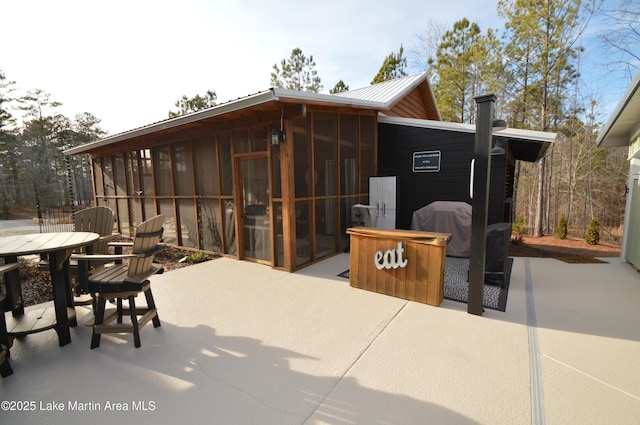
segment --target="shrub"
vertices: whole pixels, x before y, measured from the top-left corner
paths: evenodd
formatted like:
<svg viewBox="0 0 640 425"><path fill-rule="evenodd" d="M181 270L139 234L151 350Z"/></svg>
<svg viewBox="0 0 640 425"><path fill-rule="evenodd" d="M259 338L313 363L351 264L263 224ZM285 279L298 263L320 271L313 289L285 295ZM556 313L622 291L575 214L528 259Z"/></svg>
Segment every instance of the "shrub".
<svg viewBox="0 0 640 425"><path fill-rule="evenodd" d="M556 231L556 237L560 239L566 239L567 237L568 227L566 217L564 213L560 216L559 222Z"/></svg>
<svg viewBox="0 0 640 425"><path fill-rule="evenodd" d="M195 252L187 256L187 261L195 263L197 263L205 261L208 259L208 255L206 253L202 252Z"/></svg>
<svg viewBox="0 0 640 425"><path fill-rule="evenodd" d="M524 225L524 219L522 215L518 215L515 220L512 224L512 234L515 236L514 241L516 243L521 243L524 233L526 233L527 229Z"/></svg>
<svg viewBox="0 0 640 425"><path fill-rule="evenodd" d="M16 202L10 194L4 193L0 196L0 204L2 212L2 216L3 216L5 220L9 218L9 212L12 207L16 204Z"/></svg>
<svg viewBox="0 0 640 425"><path fill-rule="evenodd" d="M587 229L585 236L585 240L587 244L592 245L598 245L600 238L600 225L598 219L594 217L591 221Z"/></svg>

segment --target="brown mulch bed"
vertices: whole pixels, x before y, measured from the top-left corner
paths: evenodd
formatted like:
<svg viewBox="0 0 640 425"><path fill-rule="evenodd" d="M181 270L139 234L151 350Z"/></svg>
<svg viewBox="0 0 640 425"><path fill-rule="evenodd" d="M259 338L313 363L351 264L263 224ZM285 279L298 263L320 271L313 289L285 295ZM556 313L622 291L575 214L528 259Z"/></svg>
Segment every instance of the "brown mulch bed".
<svg viewBox="0 0 640 425"><path fill-rule="evenodd" d="M584 239L569 237L565 239L560 239L553 235L538 237L532 237L524 236L522 243L517 243L511 242L509 255L513 257L542 257L546 258L563 257L616 257L620 255L620 245L609 242L602 242L597 245L590 245L586 243Z"/></svg>
<svg viewBox="0 0 640 425"><path fill-rule="evenodd" d="M38 304L52 300L52 288L49 273L45 271L39 271L36 260L21 260L20 274L23 300L23 305L28 306ZM195 263L184 259L194 252L169 247L155 255L154 262L163 265L165 272L185 267ZM218 257L213 255L209 254L205 262Z"/></svg>

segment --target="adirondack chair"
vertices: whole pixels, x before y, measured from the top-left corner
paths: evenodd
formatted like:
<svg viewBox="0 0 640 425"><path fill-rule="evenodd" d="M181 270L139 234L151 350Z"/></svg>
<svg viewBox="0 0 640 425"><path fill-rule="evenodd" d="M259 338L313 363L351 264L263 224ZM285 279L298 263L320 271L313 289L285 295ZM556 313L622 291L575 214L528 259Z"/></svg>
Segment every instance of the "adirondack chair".
<svg viewBox="0 0 640 425"><path fill-rule="evenodd" d="M5 315L4 316L6 293L0 293L0 363L0 374L3 378L12 374L13 372L9 360L9 341L6 324Z"/></svg>
<svg viewBox="0 0 640 425"><path fill-rule="evenodd" d="M10 343L6 325L5 317L4 313L6 309L6 291L0 294L0 376L7 377L13 373L9 360L10 353L9 351ZM7 284L8 272L18 269L20 263L8 263L0 266L0 274L5 278L5 284Z"/></svg>
<svg viewBox="0 0 640 425"><path fill-rule="evenodd" d="M92 232L100 235L100 239L89 247L84 247L80 253L109 254L108 242L119 236L113 233L114 219L114 213L110 208L103 206L99 206L89 208L76 212L73 217L75 231ZM75 297L73 302L77 305L88 304L92 302L91 297L81 296L89 293L86 283L87 282L77 278L79 273L78 268L79 266L77 260L70 260L69 265L69 273L67 277L70 286L72 278L76 278L76 286L73 288ZM97 271L109 261L103 260L97 261L86 262L87 273ZM49 270L49 261L45 258L41 258L39 265L40 270Z"/></svg>
<svg viewBox="0 0 640 425"><path fill-rule="evenodd" d="M154 274L163 272L162 266L153 263L154 256L166 246L160 242L163 233L164 215L159 215L144 222L137 226L130 254L104 255L74 254L71 258L80 262L89 261L111 261L120 259L129 261L118 264L114 264L80 279L86 279L90 293L96 294L97 300L91 345L92 349L99 346L101 333L132 333L135 347L141 347L139 330L152 320L154 327L160 327L160 322L152 293L149 278ZM144 308L136 307L135 299L139 293L144 293L148 305ZM128 300L129 323L123 323L123 299ZM116 308L106 311L106 300L116 300Z"/></svg>
<svg viewBox="0 0 640 425"><path fill-rule="evenodd" d="M85 247L81 253L104 254L109 254L109 242L120 235L113 233L114 219L114 213L110 208L102 206L98 206L82 210L74 214L74 225L75 231L80 231L97 233L101 236L97 242L91 245L89 250ZM76 279L75 293L78 296L89 293L86 283L87 282L77 278L79 265L77 261L73 260L70 263L70 272ZM92 273L101 269L110 260L98 260L84 263L88 268L87 273ZM116 249L115 253L119 254L122 250ZM76 300L76 304L84 302Z"/></svg>

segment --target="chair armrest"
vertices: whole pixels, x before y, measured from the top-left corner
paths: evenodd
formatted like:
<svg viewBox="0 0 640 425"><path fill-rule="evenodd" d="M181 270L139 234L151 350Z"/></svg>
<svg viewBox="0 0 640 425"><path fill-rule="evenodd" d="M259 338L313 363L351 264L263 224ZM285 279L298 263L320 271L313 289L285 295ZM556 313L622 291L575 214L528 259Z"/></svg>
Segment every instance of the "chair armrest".
<svg viewBox="0 0 640 425"><path fill-rule="evenodd" d="M121 254L72 254L70 258L79 261L114 261L119 259L134 258L144 258L149 257L163 250L167 246L164 244L157 244L152 250L141 253Z"/></svg>
<svg viewBox="0 0 640 425"><path fill-rule="evenodd" d="M128 247L133 246L133 242L110 242L109 241L108 246L113 247Z"/></svg>
<svg viewBox="0 0 640 425"><path fill-rule="evenodd" d="M70 258L79 261L112 261L124 259L129 258L139 257L141 255L133 254L72 254Z"/></svg>
<svg viewBox="0 0 640 425"><path fill-rule="evenodd" d="M20 264L16 262L17 263L8 263L0 266L0 274L3 274L8 272L19 268Z"/></svg>

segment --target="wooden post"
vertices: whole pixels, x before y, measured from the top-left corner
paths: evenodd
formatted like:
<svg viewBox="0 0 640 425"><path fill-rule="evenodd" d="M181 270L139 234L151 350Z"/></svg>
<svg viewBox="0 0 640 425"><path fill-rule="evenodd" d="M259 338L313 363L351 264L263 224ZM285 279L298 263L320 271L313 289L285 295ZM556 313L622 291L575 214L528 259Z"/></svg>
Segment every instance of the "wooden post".
<svg viewBox="0 0 640 425"><path fill-rule="evenodd" d="M486 233L488 210L489 186L491 167L491 145L494 107L496 96L492 94L474 98L477 106L476 119L476 124L473 185L471 249L469 275L468 304L468 314L483 315L483 299L486 246Z"/></svg>

